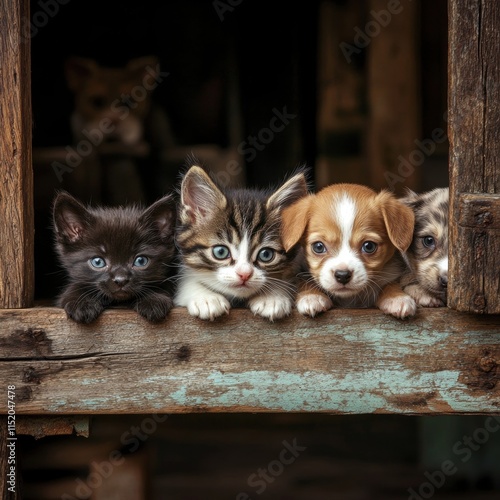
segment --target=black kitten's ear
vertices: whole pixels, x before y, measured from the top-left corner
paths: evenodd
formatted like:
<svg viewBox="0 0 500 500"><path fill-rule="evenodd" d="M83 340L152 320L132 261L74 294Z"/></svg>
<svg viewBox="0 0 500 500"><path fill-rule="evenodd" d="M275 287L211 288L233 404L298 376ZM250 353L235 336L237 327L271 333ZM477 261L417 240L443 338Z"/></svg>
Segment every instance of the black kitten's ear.
<svg viewBox="0 0 500 500"><path fill-rule="evenodd" d="M53 219L56 235L58 240L69 244L77 242L81 240L87 230L93 222L93 217L83 204L65 191L58 193L54 201L53 208Z"/></svg>
<svg viewBox="0 0 500 500"><path fill-rule="evenodd" d="M305 176L303 172L301 172L292 177L270 196L267 202L267 207L269 211L276 210L282 211L281 210L307 195L307 184Z"/></svg>
<svg viewBox="0 0 500 500"><path fill-rule="evenodd" d="M141 225L153 225L155 229L159 232L161 238L166 239L172 236L174 232L176 215L176 207L174 199L171 195L167 195L154 203L144 211L144 213L140 216L139 221Z"/></svg>
<svg viewBox="0 0 500 500"><path fill-rule="evenodd" d="M210 217L213 213L226 207L227 201L224 195L210 178L208 174L201 168L197 166L192 166L184 177L181 186L181 199L182 207L181 218L184 223L195 222L199 222L204 219Z"/></svg>

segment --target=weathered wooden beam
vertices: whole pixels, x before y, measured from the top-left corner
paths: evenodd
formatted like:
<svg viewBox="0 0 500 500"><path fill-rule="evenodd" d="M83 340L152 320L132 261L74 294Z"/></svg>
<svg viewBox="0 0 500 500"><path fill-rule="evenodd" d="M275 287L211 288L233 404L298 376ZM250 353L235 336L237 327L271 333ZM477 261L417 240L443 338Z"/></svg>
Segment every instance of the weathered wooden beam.
<svg viewBox="0 0 500 500"><path fill-rule="evenodd" d="M152 326L131 310L108 310L91 326L82 326L68 320L61 309L53 308L0 311L0 380L16 386L16 410L18 414L165 413L202 412L322 412L344 414L393 413L411 414L500 413L500 317L466 315L446 309L421 309L413 320L402 321L383 315L379 310L334 310L312 320L295 313L288 319L273 324L253 316L246 310L232 310L229 316L212 323L191 318L183 308L174 309L167 320Z"/></svg>
<svg viewBox="0 0 500 500"><path fill-rule="evenodd" d="M29 307L32 303L34 290L34 258L33 183L31 153L31 132L32 122L31 99L30 38L23 30L29 22L29 0L1 0L0 5L0 170L0 212L1 216L0 231L0 307L7 308Z"/></svg>
<svg viewBox="0 0 500 500"><path fill-rule="evenodd" d="M500 234L497 221L493 225L492 220L499 217L500 169L498 160L500 156L500 53L498 49L500 42L500 3L494 0L449 0L449 128L450 150L450 240L453 244L450 259L449 293L448 304L459 311L496 314L500 313ZM477 210L471 203L471 197L481 195L490 206L488 217L481 216L482 209Z"/></svg>

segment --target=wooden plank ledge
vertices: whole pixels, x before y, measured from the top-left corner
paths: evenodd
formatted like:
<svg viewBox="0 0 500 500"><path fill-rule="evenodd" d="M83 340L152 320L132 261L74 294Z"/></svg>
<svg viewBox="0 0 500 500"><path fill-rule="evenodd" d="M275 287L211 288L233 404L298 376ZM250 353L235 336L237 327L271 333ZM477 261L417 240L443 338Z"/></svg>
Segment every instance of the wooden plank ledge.
<svg viewBox="0 0 500 500"><path fill-rule="evenodd" d="M413 320L402 321L386 316L377 310L334 310L314 319L306 318L296 313L283 321L272 323L254 316L247 310L232 310L230 315L211 323L191 318L184 309L174 309L166 321L158 325L150 325L132 310L108 310L92 325L79 325L67 319L64 312L56 308L0 310L0 377L6 385L16 385L16 414L34 415L218 412L323 412L341 414L395 413L408 414L500 414L500 317L467 315L446 309L421 309Z"/></svg>

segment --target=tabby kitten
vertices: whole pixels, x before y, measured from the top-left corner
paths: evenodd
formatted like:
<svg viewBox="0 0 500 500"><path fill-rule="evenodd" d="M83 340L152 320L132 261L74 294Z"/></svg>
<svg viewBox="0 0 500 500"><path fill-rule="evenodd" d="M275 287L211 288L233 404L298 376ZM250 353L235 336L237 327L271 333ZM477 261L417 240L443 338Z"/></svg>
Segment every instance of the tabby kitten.
<svg viewBox="0 0 500 500"><path fill-rule="evenodd" d="M95 320L107 306L117 303L128 303L142 316L153 323L165 318L172 306L172 292L169 280L172 273L175 248L173 241L176 215L175 204L171 196L165 196L144 210L135 206L111 208L87 208L66 192L60 192L54 200L53 217L57 252L62 265L69 275L70 282L58 300L57 305L64 308L69 318L79 323L89 323Z"/></svg>
<svg viewBox="0 0 500 500"><path fill-rule="evenodd" d="M299 172L273 193L259 190L241 189L222 191L200 167L192 166L184 177L181 188L180 223L177 232L177 242L183 262L178 292L174 304L186 307L191 315L210 320L229 312L231 306L245 304L255 313L272 321L290 314L294 302L295 288L292 282L297 273L299 256L297 252L285 253L280 237L281 215L282 209L308 193L304 174Z"/></svg>

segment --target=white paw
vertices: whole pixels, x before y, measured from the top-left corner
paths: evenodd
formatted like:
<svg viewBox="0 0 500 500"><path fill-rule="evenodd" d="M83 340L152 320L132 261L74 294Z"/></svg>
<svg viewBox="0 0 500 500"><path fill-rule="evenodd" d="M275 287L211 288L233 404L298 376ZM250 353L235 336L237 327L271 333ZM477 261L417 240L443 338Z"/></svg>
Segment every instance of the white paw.
<svg viewBox="0 0 500 500"><path fill-rule="evenodd" d="M187 308L190 315L206 320L210 320L212 321L216 318L224 314L228 314L230 309L230 305L226 298L221 295L208 293L196 297L187 303Z"/></svg>
<svg viewBox="0 0 500 500"><path fill-rule="evenodd" d="M320 313L324 312L332 308L333 304L329 297L325 295L310 294L308 295L304 295L299 298L296 306L299 313L305 315L313 317Z"/></svg>
<svg viewBox="0 0 500 500"><path fill-rule="evenodd" d="M397 318L403 319L415 315L417 308L416 302L413 298L408 295L404 295L402 296L398 296L381 300L379 304L379 308L386 314L389 314Z"/></svg>
<svg viewBox="0 0 500 500"><path fill-rule="evenodd" d="M293 303L288 297L259 296L254 298L250 299L249 304L250 309L255 315L259 315L272 321L288 316L291 312Z"/></svg>

